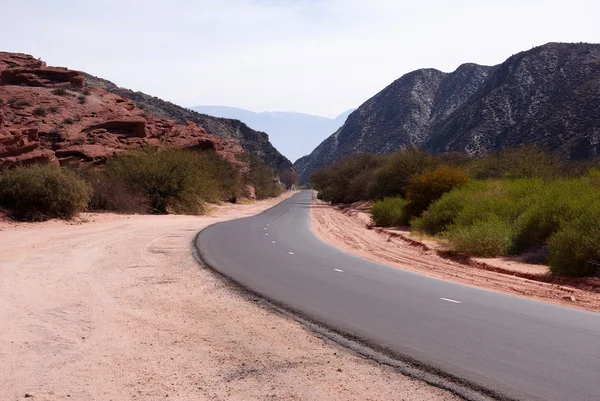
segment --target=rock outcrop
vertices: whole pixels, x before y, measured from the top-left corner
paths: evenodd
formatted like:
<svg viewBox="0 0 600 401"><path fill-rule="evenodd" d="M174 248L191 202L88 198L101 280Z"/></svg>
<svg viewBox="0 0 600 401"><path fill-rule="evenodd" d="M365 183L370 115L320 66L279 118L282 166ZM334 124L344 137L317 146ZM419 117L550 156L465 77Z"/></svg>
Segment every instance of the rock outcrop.
<svg viewBox="0 0 600 401"><path fill-rule="evenodd" d="M466 63L450 74L431 69L418 70L405 75L366 102L350 115L342 127L318 146L310 155L298 160L294 165L304 181L313 170L332 164L344 155L358 152L387 153L411 146L422 148L435 153L457 151L479 156L491 150L528 144L539 144L568 158L579 159L594 157L600 153L600 45L551 43L513 56L500 65L490 67Z"/></svg>
<svg viewBox="0 0 600 401"><path fill-rule="evenodd" d="M24 54L0 53L0 168L16 164L46 163L65 164L71 162L101 163L108 157L141 147L184 148L215 151L230 162L246 168L235 156L244 152L238 141L209 134L200 126L190 121L178 122L149 114L137 107L136 103L126 98L100 89L84 88L84 77L82 73L64 68L48 67L42 62Z"/></svg>
<svg viewBox="0 0 600 401"><path fill-rule="evenodd" d="M235 140L240 143L245 152L260 157L263 162L275 170L281 172L292 168L292 163L275 148L269 141L269 137L266 133L254 130L239 120L215 117L198 113L152 96L120 87L109 81L86 74L86 87L102 89L131 100L149 114L162 118L174 120L179 123L190 121L204 128L208 133L222 138Z"/></svg>

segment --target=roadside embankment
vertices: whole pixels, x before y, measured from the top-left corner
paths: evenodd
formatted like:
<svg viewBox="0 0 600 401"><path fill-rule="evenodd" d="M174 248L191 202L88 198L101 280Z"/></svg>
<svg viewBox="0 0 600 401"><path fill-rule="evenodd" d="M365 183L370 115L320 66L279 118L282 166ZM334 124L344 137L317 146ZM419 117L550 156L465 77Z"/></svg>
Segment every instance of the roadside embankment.
<svg viewBox="0 0 600 401"><path fill-rule="evenodd" d="M600 311L600 281L596 278L574 279L565 278L557 279L547 273L547 267L522 263L517 260L506 258L497 258L493 259L457 257L447 253L436 241L418 238L407 231L371 228L367 212L369 204L365 202L341 209L316 199L311 210L311 218L313 230L320 239L345 251L370 260L433 277L485 289L596 311Z"/></svg>

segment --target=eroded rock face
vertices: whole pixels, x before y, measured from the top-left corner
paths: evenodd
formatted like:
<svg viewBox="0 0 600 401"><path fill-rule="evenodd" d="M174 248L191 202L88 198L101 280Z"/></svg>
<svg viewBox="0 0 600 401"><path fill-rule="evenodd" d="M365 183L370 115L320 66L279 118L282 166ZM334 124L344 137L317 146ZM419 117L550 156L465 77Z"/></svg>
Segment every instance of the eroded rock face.
<svg viewBox="0 0 600 401"><path fill-rule="evenodd" d="M16 85L40 87L55 87L68 86L82 88L84 84L84 79L82 74L76 71L73 71L62 68L45 67L40 69L18 68L6 69L0 73L0 85Z"/></svg>
<svg viewBox="0 0 600 401"><path fill-rule="evenodd" d="M366 102L349 116L344 126L318 146L310 155L298 160L294 165L304 181L313 170L330 165L344 155L359 152L388 153L411 146L422 148L436 153L456 151L478 156L492 150L524 144L540 144L566 157L576 159L594 157L600 153L600 45L551 43L513 56L499 66L490 67L468 64L462 65L454 73L445 73L435 70L419 70L405 75Z"/></svg>
<svg viewBox="0 0 600 401"><path fill-rule="evenodd" d="M219 155L246 170L246 165L238 161L234 155L244 153L238 141L207 134L203 128L192 122L177 125L175 121L153 116L138 108L133 101L100 89L84 88L83 75L78 72L60 68L47 67L44 62L22 54L0 53L0 168L16 164L46 163L65 164L71 162L101 163L108 157L127 151L146 146L161 148L186 148L200 150L215 150Z"/></svg>

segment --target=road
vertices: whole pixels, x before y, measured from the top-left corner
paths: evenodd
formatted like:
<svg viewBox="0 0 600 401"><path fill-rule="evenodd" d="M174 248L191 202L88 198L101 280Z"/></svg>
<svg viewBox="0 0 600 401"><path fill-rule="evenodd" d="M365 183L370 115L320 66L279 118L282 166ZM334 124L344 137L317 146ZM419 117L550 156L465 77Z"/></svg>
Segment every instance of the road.
<svg viewBox="0 0 600 401"><path fill-rule="evenodd" d="M488 291L426 277L362 259L321 242L311 231L309 214L312 191L303 191L258 216L221 223L207 228L198 235L196 245L204 260L215 269L245 286L331 327L377 344L393 352L409 357L486 388L496 390L514 399L555 401L600 400L600 314Z"/></svg>

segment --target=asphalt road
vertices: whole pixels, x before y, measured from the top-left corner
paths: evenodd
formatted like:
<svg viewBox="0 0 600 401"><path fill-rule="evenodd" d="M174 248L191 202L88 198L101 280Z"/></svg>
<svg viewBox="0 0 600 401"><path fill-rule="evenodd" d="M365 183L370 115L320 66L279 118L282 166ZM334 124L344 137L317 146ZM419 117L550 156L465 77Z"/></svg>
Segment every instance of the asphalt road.
<svg viewBox="0 0 600 401"><path fill-rule="evenodd" d="M487 388L497 390L515 399L558 401L600 401L600 314L573 309L478 289L426 277L362 259L321 242L311 231L309 211L312 191L303 191L260 215L213 225L199 234L196 244L204 260L215 269L247 287L328 325Z"/></svg>

